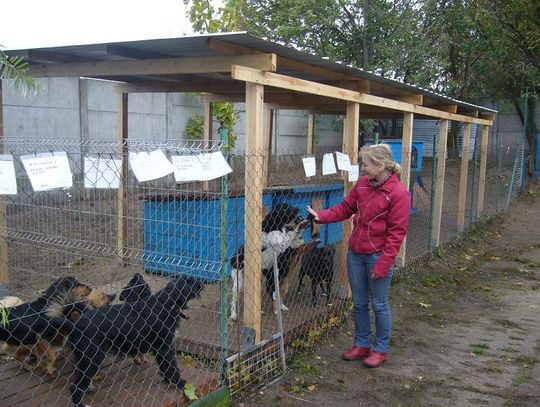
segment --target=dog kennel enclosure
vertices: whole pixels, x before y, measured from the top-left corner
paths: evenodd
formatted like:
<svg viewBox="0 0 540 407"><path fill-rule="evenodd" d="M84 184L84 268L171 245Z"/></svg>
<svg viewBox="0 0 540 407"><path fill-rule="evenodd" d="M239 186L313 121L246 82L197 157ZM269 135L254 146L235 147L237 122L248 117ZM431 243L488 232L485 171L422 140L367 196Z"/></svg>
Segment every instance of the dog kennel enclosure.
<svg viewBox="0 0 540 407"><path fill-rule="evenodd" d="M404 170L403 183L413 189L412 170L422 171L430 188L430 201L411 223L413 227L396 263L399 268L435 249L471 224L471 213L476 220L485 216L489 130L496 112L359 70L243 33L233 33L155 40L9 51L9 55L25 56L30 64L30 75L36 78L83 77L117 81L118 115L116 140L19 140L16 134L0 134L4 154L12 155L17 180L18 194L0 196L0 280L26 302L55 277L74 273L105 292L117 292L134 272L143 272L154 293L178 273L195 275L207 282L199 300L193 302L189 320L182 320L177 341L178 363L202 403L205 397L237 396L280 375L284 346L289 352L337 325L347 312L348 296L345 262L350 221L321 228L316 245L334 247L334 290L327 305L313 308L306 290L297 295L295 277L301 264L301 254L291 265L289 288L282 301L291 308L278 319L274 314L261 270L261 225L266 212L282 201L297 207L304 216L307 205L323 209L338 203L354 184L344 170L328 176L305 177L301 158L314 157L319 164L324 154L335 153L319 148L315 142L316 114L335 114L343 119L342 152L358 164L360 118L402 119L402 138L397 151ZM205 108L205 139L198 141L172 140L134 141L129 138L129 103L134 94L200 92ZM140 366L128 359L107 359L103 380L86 401L114 405L135 405L145 398L151 405L164 405L173 402L189 403L185 395L162 383L152 359ZM161 151L168 160L188 150L200 154L221 153L233 172L207 181L177 182L172 174L141 182L128 165L130 153ZM61 358L60 376L42 381L38 373L25 372L6 356L2 365L0 398L8 405L64 405L69 399L68 387L73 368L67 357ZM24 155L65 152L74 184L70 187L35 192L23 168ZM305 151L272 151L272 114L277 109L301 109L308 112ZM212 132L212 103L224 101L244 104L246 128L243 152L230 148L226 132ZM464 125L463 157L468 157L471 123L479 125L482 137L470 169L468 159L462 160L459 167L447 168L445 159L449 120ZM238 322L228 322L230 257L241 244L245 247L244 285ZM420 147L412 142L414 120L437 118L441 126L434 140L436 155L427 166ZM117 187L85 188L85 159L104 160L106 166L116 165ZM444 176L451 173L455 182L450 191ZM313 240L311 230L302 232L306 244ZM449 193L454 197L451 210L445 211Z"/></svg>

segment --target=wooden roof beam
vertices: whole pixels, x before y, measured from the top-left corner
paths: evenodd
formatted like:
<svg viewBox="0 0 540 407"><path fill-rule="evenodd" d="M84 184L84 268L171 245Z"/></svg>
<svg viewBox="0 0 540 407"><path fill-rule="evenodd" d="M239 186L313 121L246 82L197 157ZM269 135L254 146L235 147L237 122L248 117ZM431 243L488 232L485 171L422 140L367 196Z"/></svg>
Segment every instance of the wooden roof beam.
<svg viewBox="0 0 540 407"><path fill-rule="evenodd" d="M268 72L262 72L250 68L234 65L232 71L232 75L233 79L260 84L262 85L278 87L295 91L343 100L390 109L444 119L467 122L471 122L491 126L493 121L482 119L474 118L442 111L382 97L366 94L322 84L316 82L308 81Z"/></svg>
<svg viewBox="0 0 540 407"><path fill-rule="evenodd" d="M388 98L408 103L416 105L422 106L424 100L423 95L397 95L393 96L391 94Z"/></svg>
<svg viewBox="0 0 540 407"><path fill-rule="evenodd" d="M45 63L49 62L62 63L66 63L87 62L92 60L87 58L64 53L55 51L33 50L27 50L29 51L22 52L21 55L34 66L38 62Z"/></svg>
<svg viewBox="0 0 540 407"><path fill-rule="evenodd" d="M278 56L277 61L278 67L307 73L331 80L345 80L350 79L357 80L357 78L319 67L287 58ZM234 44L215 38L210 38L208 45L211 49L233 55L252 55L258 52L250 48Z"/></svg>
<svg viewBox="0 0 540 407"><path fill-rule="evenodd" d="M439 104L435 105L427 105L427 107L434 109L451 113L457 113L458 106L455 104Z"/></svg>
<svg viewBox="0 0 540 407"><path fill-rule="evenodd" d="M99 76L111 76L111 73L116 73L120 76L135 75L186 74L204 73L231 72L231 66L235 64L245 65L260 71L276 71L277 58L275 54L258 54L256 55L249 55L218 57L172 58L153 60L126 60L73 63L62 65L50 65L45 64L33 66L28 70L28 75L34 77L63 77L84 76L88 77Z"/></svg>
<svg viewBox="0 0 540 407"><path fill-rule="evenodd" d="M160 83L148 80L147 81L142 80L140 81L117 85L117 90L123 93L175 93L198 92L212 92L241 94L241 92L245 92L245 84L240 82L223 82L223 83L212 81L193 81L182 83Z"/></svg>

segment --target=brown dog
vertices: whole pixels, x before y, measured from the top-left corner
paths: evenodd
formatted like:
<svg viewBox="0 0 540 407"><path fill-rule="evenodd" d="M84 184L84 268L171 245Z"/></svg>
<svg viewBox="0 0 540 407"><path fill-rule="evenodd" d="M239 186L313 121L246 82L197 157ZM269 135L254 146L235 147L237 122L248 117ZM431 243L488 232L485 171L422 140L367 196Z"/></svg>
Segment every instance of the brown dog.
<svg viewBox="0 0 540 407"><path fill-rule="evenodd" d="M43 296L30 303L19 305L8 309L8 321L5 327L0 328L0 339L4 340L3 350L13 356L25 369L31 370L35 367L28 361L33 355L37 361L35 368L44 368L50 376L57 373L54 365L56 358L56 353L52 347L57 346L63 346L64 338L62 334L48 327L48 312L56 316L61 315L73 320L79 317L82 312L86 309L98 308L109 304L115 298L104 294L99 291L79 282L71 277L64 277L55 281L45 292Z"/></svg>

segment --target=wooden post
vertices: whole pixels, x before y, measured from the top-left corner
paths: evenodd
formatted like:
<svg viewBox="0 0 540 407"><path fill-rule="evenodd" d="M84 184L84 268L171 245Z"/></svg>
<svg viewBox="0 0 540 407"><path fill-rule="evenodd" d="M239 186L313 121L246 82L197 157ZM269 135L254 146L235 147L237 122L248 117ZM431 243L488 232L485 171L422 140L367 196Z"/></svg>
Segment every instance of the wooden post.
<svg viewBox="0 0 540 407"><path fill-rule="evenodd" d="M343 152L349 155L352 164L358 163L358 152L359 148L358 143L359 117L359 104L354 102L348 102L347 105L346 117L344 123L343 146ZM348 283L347 262L348 243L352 229L352 219L348 219L343 224L343 228L342 239L338 249L337 266L346 265L341 270L337 270L340 275L339 299L344 299L350 297L350 288ZM343 178L344 184L344 197L348 195L355 184L348 181L348 173L345 173Z"/></svg>
<svg viewBox="0 0 540 407"><path fill-rule="evenodd" d="M204 102L204 108L203 117L204 121L203 134L203 148L206 149L210 148L212 139L212 131L213 109L212 102ZM209 191L209 181L203 181L202 187L203 191Z"/></svg>
<svg viewBox="0 0 540 407"><path fill-rule="evenodd" d="M262 203L263 181L263 161L264 157L263 150L263 108L264 86L258 84L246 83L246 124L245 147L246 154L245 187L245 246L244 269L244 318L245 336L247 344L251 343L250 337L256 344L261 338L261 256L263 207Z"/></svg>
<svg viewBox="0 0 540 407"><path fill-rule="evenodd" d="M0 197L0 283L9 284L9 276L8 265L9 255L8 246L6 238L7 232L7 219L6 202L4 197ZM3 110L2 85L2 81L0 78L0 153L4 153L4 143Z"/></svg>
<svg viewBox="0 0 540 407"><path fill-rule="evenodd" d="M401 177L401 181L407 190L410 190L410 176L411 172L410 168L411 164L412 144L413 132L413 126L414 114L405 112L403 119L402 149L402 160L401 165L403 171ZM397 260L397 264L401 267L405 267L406 255L406 237L404 238Z"/></svg>
<svg viewBox="0 0 540 407"><path fill-rule="evenodd" d="M313 154L314 147L314 143L315 121L315 114L311 111L308 115L307 137L307 143L306 154L310 155Z"/></svg>
<svg viewBox="0 0 540 407"><path fill-rule="evenodd" d="M265 136L264 171L263 178L266 187L269 183L270 173L269 168L271 164L272 149L273 127L274 117L275 111L271 108L266 109L266 119Z"/></svg>
<svg viewBox="0 0 540 407"><path fill-rule="evenodd" d="M460 183L458 203L458 211L457 226L458 232L463 232L465 223L465 207L467 191L468 168L469 156L470 143L471 123L464 123L464 131L462 152L461 161Z"/></svg>
<svg viewBox="0 0 540 407"><path fill-rule="evenodd" d="M440 128L439 143L437 147L437 155L438 159L437 166L437 177L435 186L433 212L431 229L433 233L431 237L430 246L431 251L439 246L440 238L440 232L442 216L442 207L444 187L445 170L447 146L448 120L442 119L440 122Z"/></svg>
<svg viewBox="0 0 540 407"><path fill-rule="evenodd" d="M128 136L128 93L119 93L118 133L119 149L122 161L122 165L120 175L120 183L117 195L117 209L118 213L117 228L117 254L124 264L126 263L125 255L127 254L125 249L127 234L126 207L127 184L128 172L128 148L127 144Z"/></svg>
<svg viewBox="0 0 540 407"><path fill-rule="evenodd" d="M488 146L489 130L489 126L483 124L482 129L482 135L480 155L480 164L479 175L478 192L476 214L477 220L482 215L484 207L484 198L485 188L486 174L487 160Z"/></svg>

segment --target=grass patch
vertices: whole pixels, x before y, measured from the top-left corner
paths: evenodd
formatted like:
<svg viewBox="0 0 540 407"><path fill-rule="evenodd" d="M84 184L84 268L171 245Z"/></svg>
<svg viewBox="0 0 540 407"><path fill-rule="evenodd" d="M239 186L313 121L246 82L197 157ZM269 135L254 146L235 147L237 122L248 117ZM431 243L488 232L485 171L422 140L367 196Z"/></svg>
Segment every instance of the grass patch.
<svg viewBox="0 0 540 407"><path fill-rule="evenodd" d="M488 346L490 345L483 343L479 343L481 344L474 344L470 345L473 347L472 353L473 353L478 356L481 355L485 354L486 350L491 348Z"/></svg>

